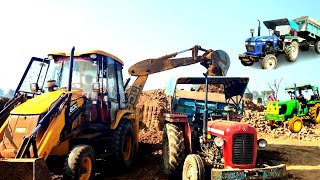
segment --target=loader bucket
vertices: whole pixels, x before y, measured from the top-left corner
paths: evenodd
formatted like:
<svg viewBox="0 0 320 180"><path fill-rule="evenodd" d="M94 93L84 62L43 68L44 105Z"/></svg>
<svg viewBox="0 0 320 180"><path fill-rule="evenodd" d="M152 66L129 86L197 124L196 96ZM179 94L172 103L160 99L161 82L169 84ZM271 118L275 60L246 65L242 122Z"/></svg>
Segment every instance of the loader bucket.
<svg viewBox="0 0 320 180"><path fill-rule="evenodd" d="M25 159L4 159L0 160L0 179L5 179L26 180L47 180L51 179L51 177L49 169L44 159L42 158L27 158L29 159L23 158Z"/></svg>

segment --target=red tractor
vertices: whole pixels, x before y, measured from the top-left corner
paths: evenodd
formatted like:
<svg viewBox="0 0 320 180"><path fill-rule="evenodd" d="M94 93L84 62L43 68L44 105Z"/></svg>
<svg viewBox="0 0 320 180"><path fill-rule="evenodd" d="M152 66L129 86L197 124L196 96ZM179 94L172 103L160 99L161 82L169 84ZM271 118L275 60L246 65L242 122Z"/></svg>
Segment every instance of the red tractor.
<svg viewBox="0 0 320 180"><path fill-rule="evenodd" d="M243 104L242 97L250 78L216 77L207 77L205 74L205 78L179 78L175 82L171 82L170 87L166 89L166 94L170 101L170 108L169 113L164 114L165 120L162 143L164 171L166 175L175 177L180 174L182 168L182 179L201 180L211 176L211 179L261 179L286 178L286 168L285 164L267 164L258 160L257 155L258 149L266 147L267 143L264 139L257 139L257 132L255 128L245 123L239 123L243 113ZM208 92L208 88L212 89L212 87L218 87L219 93ZM201 87L206 91L200 92Z"/></svg>

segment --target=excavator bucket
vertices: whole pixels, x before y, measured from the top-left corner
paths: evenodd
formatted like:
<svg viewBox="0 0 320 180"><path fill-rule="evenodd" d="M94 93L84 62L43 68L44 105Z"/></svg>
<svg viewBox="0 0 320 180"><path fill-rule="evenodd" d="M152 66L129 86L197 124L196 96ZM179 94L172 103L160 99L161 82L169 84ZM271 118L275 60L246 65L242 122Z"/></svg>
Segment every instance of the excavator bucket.
<svg viewBox="0 0 320 180"><path fill-rule="evenodd" d="M45 180L52 179L50 173L49 169L46 163L43 158L27 158L23 159L4 159L0 160L0 179L6 179L25 180Z"/></svg>

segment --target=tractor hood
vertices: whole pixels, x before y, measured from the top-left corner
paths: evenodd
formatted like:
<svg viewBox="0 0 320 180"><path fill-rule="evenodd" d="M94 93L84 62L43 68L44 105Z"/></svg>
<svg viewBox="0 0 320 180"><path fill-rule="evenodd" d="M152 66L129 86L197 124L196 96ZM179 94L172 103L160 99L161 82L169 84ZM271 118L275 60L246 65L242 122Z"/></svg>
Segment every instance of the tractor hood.
<svg viewBox="0 0 320 180"><path fill-rule="evenodd" d="M11 114L25 114L23 115L30 114L41 114L47 112L49 108L62 94L66 92L66 89L62 89L60 90L59 90L42 94L35 97L29 100L18 106L11 111Z"/></svg>
<svg viewBox="0 0 320 180"><path fill-rule="evenodd" d="M213 135L222 137L224 140L224 137L232 137L232 134L237 133L245 133L256 134L256 129L246 123L237 122L231 121L220 120L217 120L213 121L209 121L208 124L208 133Z"/></svg>
<svg viewBox="0 0 320 180"><path fill-rule="evenodd" d="M248 42L259 42L272 41L276 41L278 39L277 36L258 36L256 37L252 37L245 40Z"/></svg>

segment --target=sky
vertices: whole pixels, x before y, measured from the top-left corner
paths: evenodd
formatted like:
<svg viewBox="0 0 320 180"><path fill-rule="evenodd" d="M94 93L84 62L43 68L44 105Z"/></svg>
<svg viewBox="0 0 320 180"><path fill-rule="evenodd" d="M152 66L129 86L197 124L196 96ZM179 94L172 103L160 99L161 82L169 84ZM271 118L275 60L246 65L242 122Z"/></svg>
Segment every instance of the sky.
<svg viewBox="0 0 320 180"><path fill-rule="evenodd" d="M135 0L120 0L116 1L102 0L44 0L18 1L0 1L0 49L1 53L0 70L0 88L6 90L10 88L15 89L31 57L45 57L52 51L70 51L74 45L77 52L92 49L99 49L110 53L120 58L124 63L124 78L128 77L127 71L130 66L141 60L158 57L167 54L186 49L199 45L206 49L223 50L229 54L231 63L227 76L239 77L249 77L250 81L248 86L249 90L256 90L260 91L269 89L268 84L282 77L279 94L280 99L288 99L283 89L295 83L299 84L310 83L320 86L320 82L318 73L320 68L320 55L315 53L313 47L307 52L300 52L297 61L293 63L287 62L282 54L278 59L278 67L274 70L262 70L259 62L250 67L244 67L238 59L238 54L245 52L244 40L251 36L250 29L254 28L257 36L258 19L261 21L284 18L292 19L302 16L310 16L320 21L320 0L309 0L306 4L301 3L297 4L287 0L270 0L266 3L255 0L238 1L234 0L226 0L222 1L212 0L203 1L179 0L174 1L166 0L159 1ZM163 88L171 77L182 76L201 76L205 70L200 64L184 67L150 75L144 90ZM268 31L261 22L261 35L269 35ZM184 56L191 56L189 52Z"/></svg>

